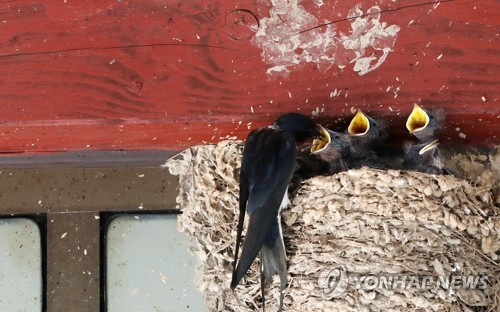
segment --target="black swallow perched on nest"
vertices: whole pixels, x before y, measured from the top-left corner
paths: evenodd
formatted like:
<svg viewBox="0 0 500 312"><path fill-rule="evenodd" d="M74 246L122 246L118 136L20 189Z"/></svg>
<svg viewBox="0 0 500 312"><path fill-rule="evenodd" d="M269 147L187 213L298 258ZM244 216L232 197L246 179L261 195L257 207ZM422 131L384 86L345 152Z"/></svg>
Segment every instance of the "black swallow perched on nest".
<svg viewBox="0 0 500 312"><path fill-rule="evenodd" d="M280 217L281 210L289 204L288 187L296 165L297 144L309 138L321 135L313 121L308 117L295 113L290 113L282 116L271 126L253 130L247 138L244 148L240 174L240 192L239 201L240 211L237 234L235 257L231 285L232 290L236 287L253 262L260 250L262 303L263 309L265 308L264 288L274 275L279 274L281 292L279 310L282 310L284 298L283 294L287 281L287 274L286 255L281 226ZM249 214L249 222L239 262L237 261L245 212Z"/></svg>

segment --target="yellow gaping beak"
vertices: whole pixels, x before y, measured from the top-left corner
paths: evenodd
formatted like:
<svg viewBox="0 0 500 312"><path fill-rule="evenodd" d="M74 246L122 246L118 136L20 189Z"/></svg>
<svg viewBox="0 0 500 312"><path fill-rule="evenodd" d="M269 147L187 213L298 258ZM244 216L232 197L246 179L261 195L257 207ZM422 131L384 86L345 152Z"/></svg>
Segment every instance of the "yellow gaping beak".
<svg viewBox="0 0 500 312"><path fill-rule="evenodd" d="M414 107L406 122L406 126L409 132L411 133L419 131L423 129L428 125L429 121L429 117L427 113L420 107L416 104L414 104Z"/></svg>
<svg viewBox="0 0 500 312"><path fill-rule="evenodd" d="M311 147L311 151L312 153L316 153L322 151L331 141L330 135L329 135L328 131L320 125L317 125L318 129L322 136L320 139L314 139Z"/></svg>
<svg viewBox="0 0 500 312"><path fill-rule="evenodd" d="M439 143L438 140L434 140L425 146L419 151L419 155L422 155L427 152L437 147Z"/></svg>
<svg viewBox="0 0 500 312"><path fill-rule="evenodd" d="M360 110L358 110L356 115L354 116L349 125L348 130L349 135L356 136L361 136L367 133L370 128L370 123L368 119L364 113Z"/></svg>

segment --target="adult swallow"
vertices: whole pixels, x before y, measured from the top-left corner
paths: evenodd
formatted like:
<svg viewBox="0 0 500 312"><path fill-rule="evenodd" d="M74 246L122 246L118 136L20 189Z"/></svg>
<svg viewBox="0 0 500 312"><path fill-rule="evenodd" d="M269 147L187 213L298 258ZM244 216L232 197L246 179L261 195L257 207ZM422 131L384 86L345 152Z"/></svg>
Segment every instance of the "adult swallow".
<svg viewBox="0 0 500 312"><path fill-rule="evenodd" d="M349 168L359 168L365 165L375 167L383 167L378 160L377 154L374 148L376 144L380 139L381 130L383 127L377 120L365 114L359 109L351 121L347 131L350 137L350 155L346 158L347 164Z"/></svg>
<svg viewBox="0 0 500 312"><path fill-rule="evenodd" d="M439 126L439 121L435 113L421 108L421 107L414 103L414 107L406 122L406 127L411 134L418 138L420 142L429 142L437 138L437 133Z"/></svg>
<svg viewBox="0 0 500 312"><path fill-rule="evenodd" d="M403 162L403 169L416 171L433 174L451 174L452 172L447 168L445 168L441 154L438 147L439 143L438 140L433 140L433 141L417 144L406 146L405 158Z"/></svg>
<svg viewBox="0 0 500 312"><path fill-rule="evenodd" d="M319 158L327 163L326 172L322 173L329 175L343 171L347 171L348 167L345 158L349 156L351 143L349 135L333 131L318 125L322 137L314 139L310 151L312 155Z"/></svg>
<svg viewBox="0 0 500 312"><path fill-rule="evenodd" d="M232 290L236 287L253 262L260 250L261 267L260 265L261 279L262 305L265 310L264 288L274 275L279 274L281 291L279 307L280 312L283 306L283 291L286 287L287 277L286 255L281 226L280 211L289 204L287 190L296 164L297 144L311 137L321 136L315 124L310 118L296 113L290 113L281 116L273 125L253 130L247 138L244 148L240 176L240 185L239 204L240 212L238 225L235 256L231 286ZM249 214L249 221L240 259L238 263L238 256L245 211Z"/></svg>

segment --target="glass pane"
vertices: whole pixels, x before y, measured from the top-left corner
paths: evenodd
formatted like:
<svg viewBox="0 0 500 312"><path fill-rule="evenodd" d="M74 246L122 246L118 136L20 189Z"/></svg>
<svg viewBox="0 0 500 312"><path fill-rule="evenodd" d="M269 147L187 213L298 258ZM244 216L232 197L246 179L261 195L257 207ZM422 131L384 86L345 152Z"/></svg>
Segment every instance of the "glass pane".
<svg viewBox="0 0 500 312"><path fill-rule="evenodd" d="M7 311L40 312L42 308L42 281L41 258L41 241L40 232L37 224L31 220L23 218L0 219L0 311Z"/></svg>
<svg viewBox="0 0 500 312"><path fill-rule="evenodd" d="M107 252L107 300L108 312L177 311L205 311L202 294L195 289L194 282L196 258L188 253L189 238L177 230L177 215L140 215L138 216L124 216L114 219L108 227L106 244Z"/></svg>

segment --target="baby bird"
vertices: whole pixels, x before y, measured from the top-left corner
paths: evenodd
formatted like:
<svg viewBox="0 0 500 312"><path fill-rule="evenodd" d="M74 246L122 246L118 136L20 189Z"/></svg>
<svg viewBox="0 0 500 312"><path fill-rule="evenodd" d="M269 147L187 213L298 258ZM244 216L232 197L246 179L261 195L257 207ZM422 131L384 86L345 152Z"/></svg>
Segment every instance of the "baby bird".
<svg viewBox="0 0 500 312"><path fill-rule="evenodd" d="M380 142L380 137L383 126L373 118L365 114L360 109L353 118L350 123L347 131L350 137L350 155L345 159L349 168L359 168L365 165L367 166L380 168L384 167L378 160L377 154L374 148L376 144Z"/></svg>
<svg viewBox="0 0 500 312"><path fill-rule="evenodd" d="M438 148L439 143L438 140L432 140L434 141L423 143L406 146L405 150L405 158L403 162L403 169L417 171L432 174L448 174L451 172L446 168L445 168L441 154Z"/></svg>
<svg viewBox="0 0 500 312"><path fill-rule="evenodd" d="M311 154L326 162L325 171L321 174L329 175L343 171L347 171L348 167L346 162L346 158L349 157L351 145L351 139L349 135L329 130L319 125L318 127L322 137L318 139L314 139L313 144L310 150Z"/></svg>

